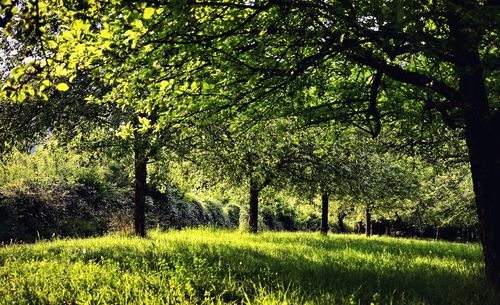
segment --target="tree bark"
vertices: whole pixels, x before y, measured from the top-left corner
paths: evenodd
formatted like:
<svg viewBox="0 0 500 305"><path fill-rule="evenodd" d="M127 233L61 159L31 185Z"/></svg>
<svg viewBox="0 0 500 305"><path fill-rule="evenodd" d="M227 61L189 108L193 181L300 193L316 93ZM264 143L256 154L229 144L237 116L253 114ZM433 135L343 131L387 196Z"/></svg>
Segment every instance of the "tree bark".
<svg viewBox="0 0 500 305"><path fill-rule="evenodd" d="M145 224L145 198L146 188L147 166L147 159L143 151L136 145L134 148L134 173L135 177L134 190L134 224L135 234L142 237L146 237Z"/></svg>
<svg viewBox="0 0 500 305"><path fill-rule="evenodd" d="M500 289L500 189L499 185L500 177L500 112L491 113L490 107L484 81L483 70L479 54L479 47L482 33L480 29L475 28L459 14L450 14L449 18L450 36L450 43L453 49L456 60L456 70L459 80L459 103L463 112L465 127L465 134L468 151L476 203L476 207L480 225L480 237L483 249L486 277L499 291ZM467 9L474 9L470 6ZM473 5L471 1L469 5Z"/></svg>
<svg viewBox="0 0 500 305"><path fill-rule="evenodd" d="M497 117L489 115L488 103L482 76L479 68L462 75L460 82L460 90L464 98L464 111L466 138L469 154L477 211L480 224L480 232L484 258L486 275L489 281L498 288L500 288L500 188L499 182L500 178L500 130Z"/></svg>
<svg viewBox="0 0 500 305"><path fill-rule="evenodd" d="M362 226L362 221L358 221L357 224L356 228L357 230L357 234L362 234L363 224Z"/></svg>
<svg viewBox="0 0 500 305"><path fill-rule="evenodd" d="M368 208L366 208L366 223L365 234L367 237L371 236L371 216L370 209Z"/></svg>
<svg viewBox="0 0 500 305"><path fill-rule="evenodd" d="M258 203L259 191L257 187L251 186L250 189L250 197L249 218L249 231L252 233L257 233L258 231Z"/></svg>
<svg viewBox="0 0 500 305"><path fill-rule="evenodd" d="M320 232L325 235L327 234L329 229L328 220L328 215L329 197L327 192L323 191L321 196L322 200L322 208L321 221L321 225Z"/></svg>
<svg viewBox="0 0 500 305"><path fill-rule="evenodd" d="M341 212L338 212L337 215L337 224L339 229L339 233L345 233L345 226L343 220L345 216L344 216L345 214Z"/></svg>

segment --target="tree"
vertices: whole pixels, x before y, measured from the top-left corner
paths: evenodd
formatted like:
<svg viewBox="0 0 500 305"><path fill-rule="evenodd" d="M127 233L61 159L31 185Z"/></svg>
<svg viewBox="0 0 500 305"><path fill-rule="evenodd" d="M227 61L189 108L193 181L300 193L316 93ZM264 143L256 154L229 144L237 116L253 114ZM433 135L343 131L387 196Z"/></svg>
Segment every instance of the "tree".
<svg viewBox="0 0 500 305"><path fill-rule="evenodd" d="M451 227L459 231L461 240L469 240L474 231L477 221L474 204L474 198L470 173L469 169L461 163L457 165L441 168L438 166L425 170L422 176L418 202L424 221L434 227L436 240L440 238L439 231L443 228Z"/></svg>
<svg viewBox="0 0 500 305"><path fill-rule="evenodd" d="M284 120L274 120L261 123L244 130L237 129L233 130L226 125L208 125L202 132L203 144L199 146L192 157L205 175L219 182L224 181L236 188L246 188L249 196L249 216L248 223L250 232L257 233L258 227L259 196L263 190L273 184L277 185L282 179L288 165L292 161L295 150L291 135L288 131L291 125L290 121Z"/></svg>
<svg viewBox="0 0 500 305"><path fill-rule="evenodd" d="M287 168L287 179L289 184L298 192L301 197L314 197L319 194L321 197L321 218L320 233L327 234L329 230L329 204L330 198L334 196L339 197L343 193L342 190L346 187L348 178L347 169L349 165L346 155L348 153L343 148L341 143L343 138L340 134L333 137L338 131L325 132L328 126L318 126L316 127L302 128L292 134L296 147L296 151L291 162Z"/></svg>
<svg viewBox="0 0 500 305"><path fill-rule="evenodd" d="M132 57L128 52L135 53L135 47L145 33L145 27L137 17L137 10L142 11L145 7L132 5L124 10L116 11L117 7L106 7L109 17L126 15L136 21L133 29L126 30L120 27L114 28L110 20L99 16L75 16L72 12L79 9L87 9L91 7L69 7L48 1L29 1L25 3L8 1L7 5L3 8L7 13L2 21L5 31L0 34L1 52L9 55L22 53L29 57L24 60L9 60L12 69L9 76L4 78L0 99L11 104L20 102L9 109L23 108L25 118L29 107L22 103L33 99L46 100L50 104L54 98L54 93L64 97L59 104L66 110L60 114L67 116L76 117L69 108L71 103L64 99L70 98L70 92L79 91L78 103L92 110L83 114L104 124L108 130L100 135L107 139L97 139L98 142L112 140L126 152L132 152L134 156L134 225L136 233L141 236L145 236L145 202L147 175L147 163L157 158L157 152L162 149L175 147L174 143L183 137L177 137L179 129L183 124L184 118L175 120L169 113L177 109L178 104L166 102L171 97L164 93L164 88L173 88L175 77L179 71L175 63L158 74L142 68L138 74L133 65L150 64L152 56L150 50ZM182 63L183 59L174 53L167 59L161 54L160 58L171 63L178 60ZM109 48L115 39L114 35L121 38L125 36L131 39L116 41L114 49ZM98 84L105 88L104 93L95 90L90 84ZM79 76L84 70L88 87L80 81ZM153 13L141 14L142 20L149 20L154 13L153 9ZM94 29L102 27L101 35L93 35ZM49 118L44 124L53 127ZM107 56L103 56L103 50L107 50ZM154 76L154 83L148 78ZM58 22L50 22L54 17ZM175 87L177 91L186 89ZM10 133L16 130L10 127ZM73 136L82 136L73 132ZM175 133L176 139L171 139ZM64 123L70 123L67 119Z"/></svg>
<svg viewBox="0 0 500 305"><path fill-rule="evenodd" d="M353 151L352 158L356 158L353 163L351 181L350 180L351 192L350 197L361 204L363 208L365 216L365 232L366 236L372 236L372 219L373 213L384 208L389 210L393 210L399 205L394 203L411 197L415 192L417 185L416 178L408 168L405 160L397 160L394 155L389 154L378 153L373 149L377 144L366 143L363 145L359 145L357 150Z"/></svg>

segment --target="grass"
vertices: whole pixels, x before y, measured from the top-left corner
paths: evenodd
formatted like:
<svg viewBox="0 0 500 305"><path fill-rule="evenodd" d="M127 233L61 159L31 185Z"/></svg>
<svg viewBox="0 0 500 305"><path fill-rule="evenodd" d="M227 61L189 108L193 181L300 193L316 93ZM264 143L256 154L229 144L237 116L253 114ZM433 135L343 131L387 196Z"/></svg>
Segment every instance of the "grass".
<svg viewBox="0 0 500 305"><path fill-rule="evenodd" d="M482 273L481 249L478 245L423 241L382 237L367 238L353 235L331 235L327 237L309 233L262 233L255 235L233 231L196 229L184 231L150 232L148 239L114 235L89 239L72 239L41 242L31 245L14 245L0 248L0 304L308 304L500 304L499 300L485 283Z"/></svg>

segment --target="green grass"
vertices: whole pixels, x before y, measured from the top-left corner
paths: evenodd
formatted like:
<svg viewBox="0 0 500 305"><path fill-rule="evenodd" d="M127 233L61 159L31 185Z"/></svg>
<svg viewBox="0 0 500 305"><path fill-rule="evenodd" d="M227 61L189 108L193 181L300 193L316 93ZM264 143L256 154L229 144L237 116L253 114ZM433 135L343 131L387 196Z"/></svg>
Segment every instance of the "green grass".
<svg viewBox="0 0 500 305"><path fill-rule="evenodd" d="M351 235L331 235L327 237L308 233L263 233L256 235L231 231L198 229L185 231L151 232L148 239L122 236L108 236L99 238L59 240L28 245L16 245L0 248L0 304L248 304L493 304L500 304L499 300L487 286L482 275L481 248L476 245L376 237L368 238Z"/></svg>

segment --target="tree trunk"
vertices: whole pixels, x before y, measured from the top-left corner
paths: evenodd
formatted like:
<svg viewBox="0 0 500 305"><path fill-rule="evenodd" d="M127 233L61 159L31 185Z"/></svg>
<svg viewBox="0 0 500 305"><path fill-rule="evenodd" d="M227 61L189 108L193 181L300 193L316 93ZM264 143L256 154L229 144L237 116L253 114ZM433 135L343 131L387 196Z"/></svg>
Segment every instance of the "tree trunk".
<svg viewBox="0 0 500 305"><path fill-rule="evenodd" d="M436 227L435 232L435 241L438 241L439 239L439 227Z"/></svg>
<svg viewBox="0 0 500 305"><path fill-rule="evenodd" d="M365 233L367 237L371 236L371 220L371 216L370 209L368 208L366 208L366 224Z"/></svg>
<svg viewBox="0 0 500 305"><path fill-rule="evenodd" d="M465 128L465 134L468 151L476 203L476 207L480 225L480 237L483 249L486 277L496 288L500 290L500 220L500 186L498 182L500 178L500 111L492 114L486 91L482 66L479 54L480 37L481 33L478 29L472 28L460 14L453 14L449 17L450 35L450 40L456 60L456 69L459 79L459 93L458 102L461 106L463 113Z"/></svg>
<svg viewBox="0 0 500 305"><path fill-rule="evenodd" d="M134 225L135 233L139 236L144 237L146 236L145 227L145 196L146 188L147 166L147 159L144 154L139 147L136 146L134 149L134 172L135 176L134 193Z"/></svg>
<svg viewBox="0 0 500 305"><path fill-rule="evenodd" d="M328 220L328 215L329 197L327 192L323 192L322 195L322 205L321 224L321 229L320 227L321 234L327 235L329 229Z"/></svg>
<svg viewBox="0 0 500 305"><path fill-rule="evenodd" d="M357 234L362 234L363 224L362 226L362 221L358 221L357 224Z"/></svg>
<svg viewBox="0 0 500 305"><path fill-rule="evenodd" d="M492 116L490 112L481 69L479 63L479 57L477 53L470 56L469 61L472 65L461 71L460 84L460 92L463 99L463 104L466 136L476 201L476 206L480 224L481 241L483 248L486 276L491 283L500 289L500 220L500 188L498 184L500 180L500 142L499 138L500 126L498 117Z"/></svg>
<svg viewBox="0 0 500 305"><path fill-rule="evenodd" d="M339 233L345 233L345 226L343 220L345 216L344 216L345 214L341 212L338 212L337 215L337 224L339 229Z"/></svg>
<svg viewBox="0 0 500 305"><path fill-rule="evenodd" d="M499 182L500 178L500 131L498 119L490 115L487 106L487 99L483 83L476 79L483 79L478 75L461 78L461 91L465 98L464 114L466 127L466 140L468 148L477 210L480 226L480 233L483 250L485 269L488 280L498 288L500 288L500 188Z"/></svg>
<svg viewBox="0 0 500 305"><path fill-rule="evenodd" d="M249 218L249 231L252 233L257 233L258 229L258 202L259 190L255 187L251 186L250 189L250 197Z"/></svg>

